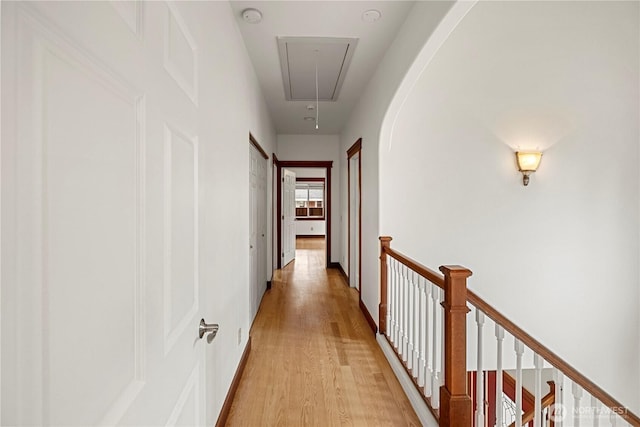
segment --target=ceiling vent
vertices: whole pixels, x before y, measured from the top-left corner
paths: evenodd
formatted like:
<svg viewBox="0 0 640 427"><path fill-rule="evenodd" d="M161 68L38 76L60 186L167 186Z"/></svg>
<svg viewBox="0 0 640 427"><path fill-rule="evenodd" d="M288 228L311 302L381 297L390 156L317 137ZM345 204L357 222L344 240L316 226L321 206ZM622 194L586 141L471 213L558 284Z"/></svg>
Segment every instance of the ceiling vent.
<svg viewBox="0 0 640 427"><path fill-rule="evenodd" d="M358 41L358 38L306 37L278 37L278 43L285 95L286 99L292 101L316 101L316 62L318 69L318 100L323 101L336 101Z"/></svg>

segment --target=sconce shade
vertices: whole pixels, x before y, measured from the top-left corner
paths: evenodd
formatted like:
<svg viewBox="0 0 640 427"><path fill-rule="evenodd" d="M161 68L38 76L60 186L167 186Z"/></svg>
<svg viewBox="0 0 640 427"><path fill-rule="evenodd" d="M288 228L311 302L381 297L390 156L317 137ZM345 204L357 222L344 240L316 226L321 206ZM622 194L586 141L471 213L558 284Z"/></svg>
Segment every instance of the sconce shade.
<svg viewBox="0 0 640 427"><path fill-rule="evenodd" d="M540 163L541 159L542 153L537 151L529 151L527 152L516 152L517 163L519 171L523 174L523 185L526 186L529 184L530 178L530 174L536 171Z"/></svg>
<svg viewBox="0 0 640 427"><path fill-rule="evenodd" d="M540 152L528 151L530 152L516 152L518 167L520 172L535 172L540 164L542 153Z"/></svg>

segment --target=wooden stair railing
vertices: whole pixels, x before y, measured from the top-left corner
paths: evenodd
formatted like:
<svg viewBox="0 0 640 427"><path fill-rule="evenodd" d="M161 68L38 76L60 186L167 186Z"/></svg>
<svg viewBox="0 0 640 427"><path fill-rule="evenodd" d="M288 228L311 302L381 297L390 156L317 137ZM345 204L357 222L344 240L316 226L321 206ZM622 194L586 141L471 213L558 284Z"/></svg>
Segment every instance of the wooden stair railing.
<svg viewBox="0 0 640 427"><path fill-rule="evenodd" d="M551 381L546 382L550 388L550 392L543 397L541 401L541 407L542 411L550 407L555 403L555 382ZM534 409L530 409L529 411L525 412L522 418L522 425L524 426L533 421L534 417ZM516 425L515 421L507 427L515 427ZM550 427L554 427L554 422L550 419Z"/></svg>
<svg viewBox="0 0 640 427"><path fill-rule="evenodd" d="M498 407L497 401L500 396L496 396L495 394L498 387L496 371L485 371L486 379L486 390L488 394L485 407L487 416L485 421L490 426L495 426L498 420L494 413ZM507 371L503 371L502 376L502 393L514 403L516 399L516 379L510 375ZM528 391L523 385L521 388L522 394L522 406L524 414L522 419L525 419L529 413L533 414L535 403L535 396ZM468 383L473 391L477 382L477 371L470 371L468 377ZM477 402L474 395L472 393L472 401L475 407ZM555 383L551 383L555 388ZM523 426L527 424L523 422Z"/></svg>
<svg viewBox="0 0 640 427"><path fill-rule="evenodd" d="M534 410L523 411L521 392L516 395L516 417L522 417L514 426L532 422L539 427L543 425L542 412L556 402L576 406L573 412L574 424L579 422L583 390L592 397L595 413L593 420L597 423L601 414L598 410L603 404L612 426L619 419L635 427L640 427L640 418L602 389L467 288L466 280L473 272L461 266L441 266L439 274L391 248L391 237L381 236L380 267L381 281L379 313L380 332L394 349L416 387L441 427L461 427L486 424L483 375L478 375L477 406L474 413L467 385L467 313L474 310L477 329L477 372L483 372L483 329L486 317L495 323L498 375L502 376L503 344L505 332L514 338L518 388L522 389L523 354L528 350L533 352L536 389ZM554 369L554 389L542 397L541 373L545 362ZM573 399L557 398L570 390L564 387L565 382L570 382ZM497 414L503 407L500 400L495 416L503 417ZM496 394L502 392L501 384ZM565 412L562 416L572 416Z"/></svg>
<svg viewBox="0 0 640 427"><path fill-rule="evenodd" d="M444 266L440 268L442 275L435 272L406 257L390 248L391 237L380 237L381 245L381 301L379 308L380 333L384 335L394 347L403 346L404 350L397 354L416 385L431 411L440 421L440 425L453 426L471 426L472 415L470 398L467 392L466 375L466 316L468 312L466 292L466 279L472 274L468 269L458 266ZM444 289L444 298L442 304L445 309L443 317L439 320L443 323L444 335L442 345L442 354L443 366L452 366L465 367L461 369L444 369L444 377L435 367L437 355L433 353L434 371L431 392L427 391L429 386L425 379L424 386L415 379L413 364L409 359L407 342L399 343L397 339L390 339L388 333L388 322L392 308L387 305L389 299L387 283L387 256L394 258L439 289Z"/></svg>

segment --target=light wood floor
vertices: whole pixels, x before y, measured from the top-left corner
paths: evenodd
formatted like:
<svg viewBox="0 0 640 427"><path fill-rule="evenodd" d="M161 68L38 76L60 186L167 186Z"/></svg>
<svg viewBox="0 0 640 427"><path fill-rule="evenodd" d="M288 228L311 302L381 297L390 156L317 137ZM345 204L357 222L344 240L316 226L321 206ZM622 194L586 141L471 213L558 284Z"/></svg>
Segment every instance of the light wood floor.
<svg viewBox="0 0 640 427"><path fill-rule="evenodd" d="M295 261L276 273L271 290L266 293L251 331L252 349L232 406L226 426L420 426L419 422L358 307L358 293L347 285L337 270L324 269L324 239L299 239Z"/></svg>

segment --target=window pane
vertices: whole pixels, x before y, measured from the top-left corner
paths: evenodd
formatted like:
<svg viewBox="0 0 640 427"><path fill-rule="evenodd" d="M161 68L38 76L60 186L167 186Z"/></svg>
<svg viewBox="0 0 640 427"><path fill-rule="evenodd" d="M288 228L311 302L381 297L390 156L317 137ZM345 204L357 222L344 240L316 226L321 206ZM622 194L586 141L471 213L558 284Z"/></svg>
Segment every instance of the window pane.
<svg viewBox="0 0 640 427"><path fill-rule="evenodd" d="M301 201L306 201L308 196L308 189L302 189L296 188L295 193L295 197L296 201L303 200Z"/></svg>
<svg viewBox="0 0 640 427"><path fill-rule="evenodd" d="M324 190L321 188L310 188L309 191L309 199L312 200L323 200L324 194Z"/></svg>

